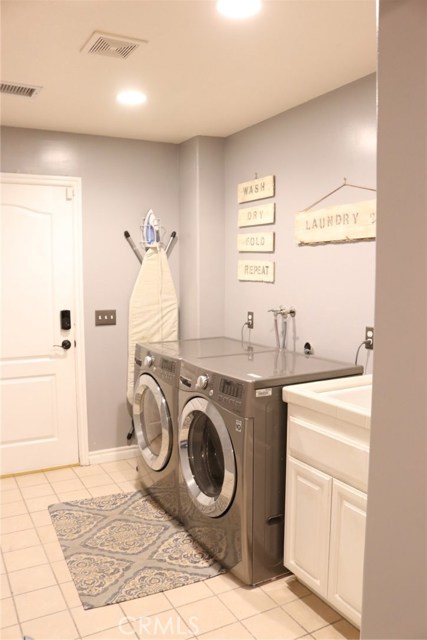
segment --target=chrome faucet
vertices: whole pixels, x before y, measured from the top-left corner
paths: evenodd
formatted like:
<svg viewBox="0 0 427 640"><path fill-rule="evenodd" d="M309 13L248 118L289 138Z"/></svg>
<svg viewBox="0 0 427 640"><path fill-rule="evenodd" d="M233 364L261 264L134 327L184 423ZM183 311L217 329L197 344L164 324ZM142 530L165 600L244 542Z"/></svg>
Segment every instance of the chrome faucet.
<svg viewBox="0 0 427 640"><path fill-rule="evenodd" d="M285 349L286 338L287 330L287 320L288 316L295 317L296 311L294 307L287 308L281 305L277 308L269 309L268 312L272 312L274 317L274 324L276 339L277 349ZM281 332L282 339L280 340L279 336L278 323L278 316L280 315L282 319L282 323Z"/></svg>

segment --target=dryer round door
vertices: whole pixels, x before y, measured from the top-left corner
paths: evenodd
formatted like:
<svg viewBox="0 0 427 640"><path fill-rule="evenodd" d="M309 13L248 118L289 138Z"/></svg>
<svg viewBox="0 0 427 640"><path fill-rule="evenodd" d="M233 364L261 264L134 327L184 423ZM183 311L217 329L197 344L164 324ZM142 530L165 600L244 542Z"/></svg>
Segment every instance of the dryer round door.
<svg viewBox="0 0 427 640"><path fill-rule="evenodd" d="M220 516L229 508L234 496L236 485L237 475L233 445L227 428L221 415L212 402L200 397L190 400L184 407L180 417L179 432L179 450L182 474L192 501L203 514L213 518Z"/></svg>
<svg viewBox="0 0 427 640"><path fill-rule="evenodd" d="M138 444L143 457L150 468L155 471L161 471L169 461L172 447L172 425L169 410L165 397L155 379L147 374L141 374L134 394L133 417Z"/></svg>

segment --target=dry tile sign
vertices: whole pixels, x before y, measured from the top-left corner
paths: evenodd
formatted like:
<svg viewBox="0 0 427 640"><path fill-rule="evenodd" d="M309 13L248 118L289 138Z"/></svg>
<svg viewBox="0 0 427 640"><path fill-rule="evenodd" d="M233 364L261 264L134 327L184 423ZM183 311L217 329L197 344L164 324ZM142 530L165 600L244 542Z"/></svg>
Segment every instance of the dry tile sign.
<svg viewBox="0 0 427 640"><path fill-rule="evenodd" d="M332 242L342 242L366 239L374 239L376 235L376 199L351 204L334 206L330 208L298 213L295 220L295 236L298 244L314 244Z"/></svg>
<svg viewBox="0 0 427 640"><path fill-rule="evenodd" d="M240 208L238 214L238 227L247 227L271 224L275 223L275 203L263 204L265 205Z"/></svg>
<svg viewBox="0 0 427 640"><path fill-rule="evenodd" d="M238 279L242 281L274 282L275 263L271 261L249 260L238 260ZM243 203L275 196L275 181L273 175L262 178L239 184L238 189L238 202ZM239 209L238 224L239 228L273 224L275 220L275 203L262 204ZM239 252L262 253L269 253L274 252L274 231L237 234L237 248Z"/></svg>

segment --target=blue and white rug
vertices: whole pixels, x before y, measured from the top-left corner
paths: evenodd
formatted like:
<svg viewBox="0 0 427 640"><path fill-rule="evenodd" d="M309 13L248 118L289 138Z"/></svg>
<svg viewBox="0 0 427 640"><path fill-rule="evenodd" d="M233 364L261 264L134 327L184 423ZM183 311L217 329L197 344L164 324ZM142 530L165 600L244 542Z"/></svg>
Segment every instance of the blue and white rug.
<svg viewBox="0 0 427 640"><path fill-rule="evenodd" d="M88 609L138 598L204 580L224 572L223 568L199 546L180 524L168 514L148 495L141 492L118 494L51 505L49 511L66 561L84 608Z"/></svg>

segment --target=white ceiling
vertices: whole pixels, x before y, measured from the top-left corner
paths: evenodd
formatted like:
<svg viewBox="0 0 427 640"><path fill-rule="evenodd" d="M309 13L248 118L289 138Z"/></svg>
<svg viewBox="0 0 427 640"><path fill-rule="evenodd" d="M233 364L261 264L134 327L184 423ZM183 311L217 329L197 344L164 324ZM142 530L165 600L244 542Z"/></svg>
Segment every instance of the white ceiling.
<svg viewBox="0 0 427 640"><path fill-rule="evenodd" d="M4 125L179 143L196 135L226 136L375 71L376 67L376 35L375 0L265 0L261 15L241 22L229 21L217 14L214 0L1 0L1 81L38 85L44 87L36 98L1 95L1 118ZM125 60L80 52L94 30L147 41ZM149 96L145 105L131 108L117 105L114 97L119 90L128 87L141 89Z"/></svg>

